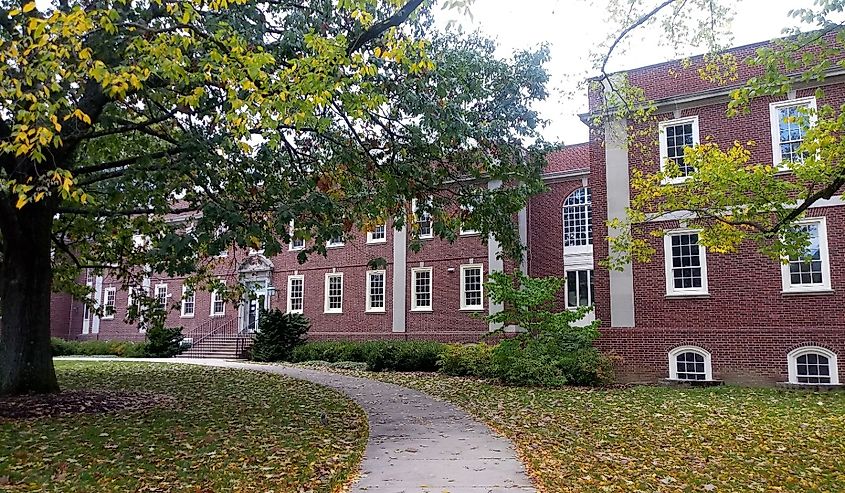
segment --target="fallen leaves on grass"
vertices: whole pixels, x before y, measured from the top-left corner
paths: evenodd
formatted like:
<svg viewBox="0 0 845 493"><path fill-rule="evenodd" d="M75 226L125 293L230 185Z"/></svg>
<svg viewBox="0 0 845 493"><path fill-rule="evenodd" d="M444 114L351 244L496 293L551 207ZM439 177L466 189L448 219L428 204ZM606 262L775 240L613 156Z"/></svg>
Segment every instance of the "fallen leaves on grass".
<svg viewBox="0 0 845 493"><path fill-rule="evenodd" d="M4 478L3 491L89 492L272 492L333 492L356 471L367 437L366 417L361 409L338 393L315 384L262 373L175 365L116 362L103 363L59 362L56 369L63 388L74 391L121 394L143 392L165 395L174 402L171 406L118 412L64 415L0 423L0 478Z"/></svg>
<svg viewBox="0 0 845 493"><path fill-rule="evenodd" d="M644 386L601 390L571 388L545 389L506 387L471 380L430 374L366 373L368 377L411 387L456 404L512 440L541 489L549 493L566 492L837 492L845 490L845 392L815 393L733 387L682 389Z"/></svg>
<svg viewBox="0 0 845 493"><path fill-rule="evenodd" d="M0 397L0 422L7 420L28 419L80 413L103 413L133 410L141 410L153 407L162 407L172 405L176 399L166 394L157 394L149 392L122 392L88 391L80 390L49 394L26 395L10 397Z"/></svg>

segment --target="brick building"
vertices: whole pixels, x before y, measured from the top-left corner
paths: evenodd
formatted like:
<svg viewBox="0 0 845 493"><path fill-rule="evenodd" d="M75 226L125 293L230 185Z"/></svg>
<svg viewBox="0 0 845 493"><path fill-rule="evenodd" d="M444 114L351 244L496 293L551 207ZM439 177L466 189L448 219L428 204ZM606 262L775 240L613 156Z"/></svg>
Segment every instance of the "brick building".
<svg viewBox="0 0 845 493"><path fill-rule="evenodd" d="M663 378L761 383L781 382L839 384L837 355L845 351L845 205L839 197L819 202L809 210L804 224L812 238L813 262L795 260L783 265L758 253L755 245L744 245L739 253L719 255L707 252L681 217L647 223L642 234L656 250L651 262L625 266L620 272L600 268L596 262L608 255L606 220L623 215L631 199L631 169L656 170L662 161L682 154L683 147L710 139L724 148L735 140L756 142L751 161L781 164L801 141L801 129L790 128L785 116L799 106L845 102L843 74L834 73L815 85L799 85L786 98L755 98L748 113L728 119L724 114L731 87L708 82L698 75L703 59L695 58L685 63L674 61L628 71L628 79L656 103L659 123L652 130L617 120L591 130L589 142L566 147L549 156L544 178L549 190L532 198L519 217L520 234L529 251L521 268L533 276L555 275L567 277L566 306L593 305L601 328L600 348L617 356L620 380L639 381ZM475 341L491 328L473 314L498 311L484 296L482 282L485 274L505 267L494 241L484 244L476 234L465 231L453 244L430 238L418 254L409 249L407 232L386 227L330 247L327 258L315 257L302 266L296 262L298 244L271 259L244 252L230 252L221 275L229 282L245 282L256 289L260 296L237 307L216 300L214 294L198 292L184 298L180 279L150 276L148 290L174 307L167 323L184 327L192 339L214 331L242 332L254 325L258 305L305 313L313 323L311 338L382 338ZM98 302L115 309L112 317L95 317L65 296L57 295L52 308L55 336L84 338L141 338L137 328L122 322L130 294L101 278L89 279ZM629 134L648 136L659 144L645 143L652 155L628 144ZM754 53L757 44L730 50L741 60ZM369 259L386 258L387 265L378 271L367 267ZM741 66L739 80L754 77L756 68ZM815 89L822 85L824 101L816 101ZM660 238L645 233L654 229L664 231ZM596 98L591 98L591 111L598 110Z"/></svg>

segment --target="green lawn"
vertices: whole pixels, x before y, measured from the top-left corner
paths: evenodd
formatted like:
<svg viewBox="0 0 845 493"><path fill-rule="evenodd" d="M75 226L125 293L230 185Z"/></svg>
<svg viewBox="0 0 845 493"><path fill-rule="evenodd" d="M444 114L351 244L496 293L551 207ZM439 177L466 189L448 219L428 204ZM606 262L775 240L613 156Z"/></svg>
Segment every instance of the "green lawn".
<svg viewBox="0 0 845 493"><path fill-rule="evenodd" d="M164 396L165 406L108 413L80 413L28 419L0 419L0 491L117 492L138 491L197 492L334 491L357 470L367 437L366 417L361 409L338 393L313 384L272 375L250 372L163 364L57 362L57 372L63 389L152 392Z"/></svg>
<svg viewBox="0 0 845 493"><path fill-rule="evenodd" d="M369 373L371 377L419 389L434 396L455 403L513 440L540 488L547 492L739 492L758 491L845 492L845 392L817 393L731 387L686 389L643 386L608 390L566 389L550 390L504 387L463 379L423 374Z"/></svg>

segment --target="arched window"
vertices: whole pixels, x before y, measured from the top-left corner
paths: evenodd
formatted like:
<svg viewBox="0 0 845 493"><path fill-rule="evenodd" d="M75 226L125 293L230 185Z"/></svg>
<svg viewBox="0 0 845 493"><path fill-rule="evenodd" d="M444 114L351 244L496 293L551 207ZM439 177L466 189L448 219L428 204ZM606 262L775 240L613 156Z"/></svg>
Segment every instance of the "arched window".
<svg viewBox="0 0 845 493"><path fill-rule="evenodd" d="M576 190L569 195L564 202L563 207L564 235L564 247L585 246L592 245L591 201L591 191L589 187L583 187Z"/></svg>
<svg viewBox="0 0 845 493"><path fill-rule="evenodd" d="M824 348L815 346L806 346L795 349L788 354L789 376L789 382L795 384L839 384L837 360L836 354Z"/></svg>
<svg viewBox="0 0 845 493"><path fill-rule="evenodd" d="M712 380L711 355L708 351L696 346L683 346L674 349L669 352L669 371L670 379L674 380L693 381L707 381Z"/></svg>

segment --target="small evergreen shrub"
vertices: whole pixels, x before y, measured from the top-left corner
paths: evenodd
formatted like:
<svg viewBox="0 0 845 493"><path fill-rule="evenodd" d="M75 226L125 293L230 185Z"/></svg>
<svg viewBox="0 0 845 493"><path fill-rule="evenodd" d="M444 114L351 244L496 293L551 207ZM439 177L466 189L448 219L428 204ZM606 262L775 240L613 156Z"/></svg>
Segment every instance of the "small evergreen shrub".
<svg viewBox="0 0 845 493"><path fill-rule="evenodd" d="M528 386L561 386L568 383L566 376L559 366L550 344L524 337L515 338L501 341L493 351L492 359L494 372L501 382L509 385Z"/></svg>
<svg viewBox="0 0 845 493"><path fill-rule="evenodd" d="M492 358L494 346L482 342L475 344L450 344L446 345L438 360L438 368L441 373L454 376L468 376L486 378L494 376Z"/></svg>
<svg viewBox="0 0 845 493"><path fill-rule="evenodd" d="M310 328L310 322L306 317L300 314L286 314L277 309L270 311L262 311L260 329L257 333L251 351L251 359L255 361L290 361L294 350L305 342L307 333Z"/></svg>
<svg viewBox="0 0 845 493"><path fill-rule="evenodd" d="M154 325L147 330L147 341L144 353L146 357L157 357L164 358L176 356L181 353L183 348L181 343L184 338L181 327L174 328L170 328L159 325Z"/></svg>

